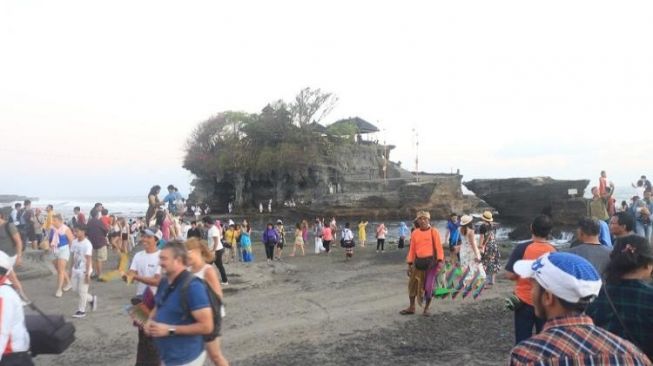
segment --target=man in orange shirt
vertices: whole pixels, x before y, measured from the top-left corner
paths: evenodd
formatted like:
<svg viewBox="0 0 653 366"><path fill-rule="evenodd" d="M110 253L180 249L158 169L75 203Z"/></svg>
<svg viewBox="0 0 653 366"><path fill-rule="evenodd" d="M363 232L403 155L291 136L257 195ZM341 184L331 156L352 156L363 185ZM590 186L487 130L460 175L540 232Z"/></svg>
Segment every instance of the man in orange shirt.
<svg viewBox="0 0 653 366"><path fill-rule="evenodd" d="M444 256L440 235L437 229L430 226L430 216L429 212L423 211L418 211L416 221L419 227L411 233L410 246L407 258L408 268L407 273L409 277L408 287L410 304L409 308L402 310L399 314L406 315L415 313L415 301L417 296L420 306L425 297L425 304L423 312L423 316L430 316L429 307L431 302L434 283L436 276L443 264Z"/></svg>
<svg viewBox="0 0 653 366"><path fill-rule="evenodd" d="M514 248L512 253L505 268L507 272L507 278L516 281L514 296L511 300L511 306L514 311L514 322L516 345L532 336L534 326L536 335L542 330L545 319L541 319L536 316L531 295L532 283L529 279L519 277L514 270L515 263L519 260L534 260L546 253L556 251L555 247L548 242L548 237L553 227L552 221L550 217L545 215L540 215L535 218L531 224L532 240L518 245Z"/></svg>

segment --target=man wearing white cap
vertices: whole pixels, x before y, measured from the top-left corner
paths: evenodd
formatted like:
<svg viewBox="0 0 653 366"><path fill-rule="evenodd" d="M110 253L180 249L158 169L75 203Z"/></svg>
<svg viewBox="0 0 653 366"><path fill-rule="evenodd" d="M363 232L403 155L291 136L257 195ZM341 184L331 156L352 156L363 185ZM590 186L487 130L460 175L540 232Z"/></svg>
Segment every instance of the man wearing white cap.
<svg viewBox="0 0 653 366"><path fill-rule="evenodd" d="M554 252L545 254L535 260L519 260L514 265L515 273L522 278L529 278L533 284L531 292L536 316L547 319L542 332L520 343L511 350L510 365L532 365L536 364L579 365L651 365L649 359L631 343L605 330L594 325L592 319L584 314L585 309L598 294L602 285L601 278L592 264L583 258L574 254Z"/></svg>
<svg viewBox="0 0 653 366"><path fill-rule="evenodd" d="M25 318L23 308L23 304L19 296L13 288L7 284L7 275L11 272L16 257L10 257L4 252L0 250L0 350L2 350L0 357L0 366L21 365L33 365L31 357L28 352L30 347L30 340L28 332L25 325Z"/></svg>

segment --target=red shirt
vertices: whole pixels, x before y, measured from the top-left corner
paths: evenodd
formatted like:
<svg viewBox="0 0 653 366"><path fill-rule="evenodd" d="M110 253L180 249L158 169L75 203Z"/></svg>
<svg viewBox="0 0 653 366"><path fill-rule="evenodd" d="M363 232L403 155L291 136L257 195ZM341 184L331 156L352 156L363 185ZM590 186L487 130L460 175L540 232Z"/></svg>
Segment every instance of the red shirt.
<svg viewBox="0 0 653 366"><path fill-rule="evenodd" d="M80 225L86 225L86 219L84 214L80 212L77 216L77 224Z"/></svg>
<svg viewBox="0 0 653 366"><path fill-rule="evenodd" d="M107 230L108 230L110 226L111 218L108 216L102 216L100 219L100 220L104 225Z"/></svg>

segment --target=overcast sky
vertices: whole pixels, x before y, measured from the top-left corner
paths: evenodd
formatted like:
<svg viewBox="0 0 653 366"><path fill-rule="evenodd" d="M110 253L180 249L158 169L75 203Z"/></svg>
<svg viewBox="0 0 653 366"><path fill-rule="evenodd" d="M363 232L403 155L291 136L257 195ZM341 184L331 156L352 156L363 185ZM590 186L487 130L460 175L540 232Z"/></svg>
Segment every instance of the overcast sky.
<svg viewBox="0 0 653 366"><path fill-rule="evenodd" d="M398 146L392 157L410 167L415 155L411 128L419 129L420 169L439 173L459 169L465 178L549 175L558 178L586 178L595 181L603 168L617 185L626 185L642 174L653 175L651 152L653 109L653 1L394 1L187 1L55 1L3 0L0 4L0 158L1 192L42 196L145 195L151 185L174 183L187 192L191 174L181 168L184 141L197 124L223 109L258 112L269 101L292 98L305 85L335 93L341 100L325 122L357 115L383 128L380 138Z"/></svg>

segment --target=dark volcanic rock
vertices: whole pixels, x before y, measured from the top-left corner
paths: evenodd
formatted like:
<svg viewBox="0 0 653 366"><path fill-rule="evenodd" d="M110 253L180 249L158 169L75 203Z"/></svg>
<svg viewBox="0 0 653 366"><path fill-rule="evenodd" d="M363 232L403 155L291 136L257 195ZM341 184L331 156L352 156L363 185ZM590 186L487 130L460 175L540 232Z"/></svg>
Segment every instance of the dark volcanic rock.
<svg viewBox="0 0 653 366"><path fill-rule="evenodd" d="M487 179L478 179L463 183L466 187L498 211L501 218L506 221L512 221L521 223L530 221L533 217L543 213L549 214L557 225L575 225L579 218L587 214L586 201L583 197L585 189L590 182L586 180L556 180L549 177L533 177L531 178ZM569 189L575 189L576 193L573 199L569 193Z"/></svg>

